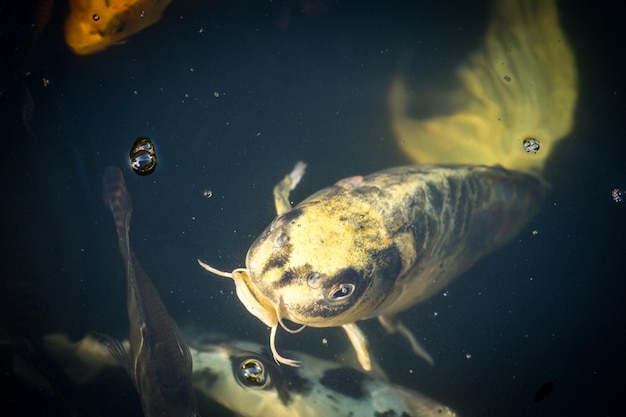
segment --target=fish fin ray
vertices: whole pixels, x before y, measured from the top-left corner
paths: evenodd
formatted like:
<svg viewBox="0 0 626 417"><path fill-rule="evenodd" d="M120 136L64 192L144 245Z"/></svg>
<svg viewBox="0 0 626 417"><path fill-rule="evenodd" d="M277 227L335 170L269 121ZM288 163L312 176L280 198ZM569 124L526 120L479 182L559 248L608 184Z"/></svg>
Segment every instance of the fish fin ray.
<svg viewBox="0 0 626 417"><path fill-rule="evenodd" d="M418 356L425 360L430 366L434 365L434 361L432 357L422 345L417 340L413 334L404 324L401 320L394 316L378 316L378 320L388 333L398 333L404 337L409 343L413 352Z"/></svg>
<svg viewBox="0 0 626 417"><path fill-rule="evenodd" d="M274 187L273 192L276 210L278 215L280 215L288 211L292 208L291 203L289 199L290 193L298 184L304 175L307 164L299 160L289 174L288 174Z"/></svg>
<svg viewBox="0 0 626 417"><path fill-rule="evenodd" d="M342 326L348 337L357 355L357 359L365 371L372 371L372 365L367 338L358 326L354 323L349 323Z"/></svg>
<svg viewBox="0 0 626 417"><path fill-rule="evenodd" d="M131 359L128 348L124 344L123 342L109 335L98 333L92 332L108 350L112 357L117 360L120 364L132 377L131 368Z"/></svg>

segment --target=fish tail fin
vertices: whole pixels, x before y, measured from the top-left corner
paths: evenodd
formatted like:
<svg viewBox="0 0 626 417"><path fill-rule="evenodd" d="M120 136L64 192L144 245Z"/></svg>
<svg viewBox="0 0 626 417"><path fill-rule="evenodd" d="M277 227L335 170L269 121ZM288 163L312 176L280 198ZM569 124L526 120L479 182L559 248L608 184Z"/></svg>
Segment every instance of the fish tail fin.
<svg viewBox="0 0 626 417"><path fill-rule="evenodd" d="M443 96L445 105L441 115L419 119L409 115L410 94L405 77L397 76L392 80L388 100L392 128L398 143L407 156L419 163L447 163L501 165L507 168L541 175L545 162L557 143L571 131L578 92L578 77L574 56L560 24L555 0L494 0L490 21L483 44L458 71L459 88ZM524 149L528 138L540 146Z"/></svg>
<svg viewBox="0 0 626 417"><path fill-rule="evenodd" d="M115 223L118 239L119 248L123 258L126 262L130 262L130 253L129 234L130 222L132 211L132 203L121 169L116 166L111 166L106 168L103 176L103 199L106 206L111 210Z"/></svg>

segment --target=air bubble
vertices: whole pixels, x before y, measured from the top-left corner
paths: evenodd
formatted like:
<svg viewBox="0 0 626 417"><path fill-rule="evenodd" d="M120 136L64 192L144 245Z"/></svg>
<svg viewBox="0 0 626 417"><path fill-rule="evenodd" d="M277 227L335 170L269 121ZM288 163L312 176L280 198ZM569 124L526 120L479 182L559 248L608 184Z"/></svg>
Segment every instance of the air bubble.
<svg viewBox="0 0 626 417"><path fill-rule="evenodd" d="M533 153L533 154L538 152L540 148L540 141L534 138L527 138L523 140L523 144L524 150L528 153Z"/></svg>
<svg viewBox="0 0 626 417"><path fill-rule="evenodd" d="M155 148L153 143L149 137L138 137L134 143L129 154L130 162L132 169L139 175L148 175L155 171L157 163L157 158Z"/></svg>

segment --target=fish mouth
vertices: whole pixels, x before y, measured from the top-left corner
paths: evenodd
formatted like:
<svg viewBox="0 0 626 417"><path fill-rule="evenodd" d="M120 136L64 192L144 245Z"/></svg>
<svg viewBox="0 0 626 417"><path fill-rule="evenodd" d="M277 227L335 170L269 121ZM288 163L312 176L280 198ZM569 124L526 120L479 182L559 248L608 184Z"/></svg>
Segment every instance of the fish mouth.
<svg viewBox="0 0 626 417"><path fill-rule="evenodd" d="M300 366L298 361L286 358L278 353L276 347L276 335L279 325L289 333L296 333L304 329L305 325L295 330L289 328L283 323L283 318L285 310L284 303L281 296L278 303L273 302L258 291L252 291L255 287L252 283L250 272L247 268L240 268L236 269L231 273L222 271L215 268L198 260L198 262L205 270L216 275L232 279L235 283L237 296L248 311L271 329L270 336L270 347L275 361L279 364L285 364L291 366Z"/></svg>
<svg viewBox="0 0 626 417"><path fill-rule="evenodd" d="M231 275L236 287L237 296L249 312L269 327L277 327L279 320L279 316L278 311L273 302L258 291L254 291L254 286L248 269L244 268L238 268L233 271Z"/></svg>
<svg viewBox="0 0 626 417"><path fill-rule="evenodd" d="M279 324L287 333L297 333L306 327L306 324L294 330L288 328L283 322L284 308L284 303L281 296L277 304L261 294L257 291L252 291L253 286L251 282L251 278L248 270L244 268L240 268L232 271L232 278L235 282L238 297L248 310L252 314L269 327L271 328L270 335L270 348L274 359L277 364L283 364L296 367L300 365L299 361L287 358L279 354L276 348L276 336Z"/></svg>
<svg viewBox="0 0 626 417"><path fill-rule="evenodd" d="M272 301L257 291L252 291L255 287L252 283L248 268L240 268L236 269L231 273L219 270L203 262L198 259L197 261L201 267L213 274L223 277L229 278L234 281L236 288L236 293L241 302L251 314L257 318L269 327L276 327L279 321L277 312Z"/></svg>

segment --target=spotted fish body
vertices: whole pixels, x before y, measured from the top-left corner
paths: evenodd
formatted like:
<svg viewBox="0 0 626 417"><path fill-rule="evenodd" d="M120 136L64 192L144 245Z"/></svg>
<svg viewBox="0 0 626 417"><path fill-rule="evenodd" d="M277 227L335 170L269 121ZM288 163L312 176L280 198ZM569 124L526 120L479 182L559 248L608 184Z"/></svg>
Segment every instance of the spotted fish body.
<svg viewBox="0 0 626 417"><path fill-rule="evenodd" d="M314 194L291 209L285 209L256 240L248 251L245 268L236 269L231 275L236 284L238 296L248 310L272 329L271 344L277 361L294 364L276 353L274 342L276 327L286 319L297 324L316 327L344 326L365 369L369 368L366 339L356 326L355 321L377 317L392 330L401 330L417 351L416 342L405 328L395 320L394 314L431 297L487 254L500 247L517 235L538 208L547 189L546 185L534 176L497 167L460 165L456 166L423 165L392 168L368 176L347 178ZM277 198L277 209L281 213L281 205Z"/></svg>
<svg viewBox="0 0 626 417"><path fill-rule="evenodd" d="M194 366L194 386L198 392L220 403L241 417L257 417L261 416L282 417L354 416L365 417L390 416L419 417L449 417L457 415L450 408L418 392L389 382L353 368L300 353L290 351L289 355L301 361L302 367L279 367L273 361L267 349L256 343L226 339L209 340L205 341L201 339L191 340Z"/></svg>
<svg viewBox="0 0 626 417"><path fill-rule="evenodd" d="M232 339L223 335L188 329L185 334L189 341L191 355L193 359L193 385L199 399L200 415L217 415L212 400L227 408L237 417L382 417L451 417L457 415L451 408L414 390L389 382L383 372L373 375L345 365L298 352L289 352L290 355L302 361L302 366L297 368L276 365L266 348L257 343ZM111 356L107 347L90 335L73 344L65 334L46 335L44 345L47 353L65 370L76 383L84 384L93 380L107 367L120 366Z"/></svg>

